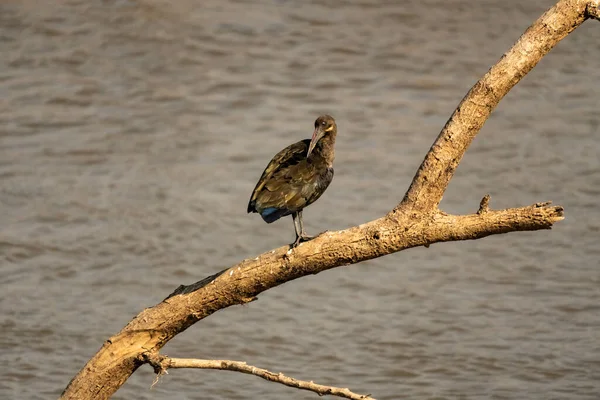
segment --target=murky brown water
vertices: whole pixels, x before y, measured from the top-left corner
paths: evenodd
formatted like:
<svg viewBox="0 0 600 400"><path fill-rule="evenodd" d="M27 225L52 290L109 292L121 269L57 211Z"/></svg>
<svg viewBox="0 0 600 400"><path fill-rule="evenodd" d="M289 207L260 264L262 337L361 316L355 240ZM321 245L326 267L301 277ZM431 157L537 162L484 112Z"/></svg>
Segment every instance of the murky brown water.
<svg viewBox="0 0 600 400"><path fill-rule="evenodd" d="M37 1L3 1L0 5L0 292L1 398L53 399L104 341L144 308L159 302L180 283L191 283L240 260L292 241L294 235L291 218L267 226L258 216L245 214L248 197L266 162L282 147L310 135L313 119L324 111L336 116L339 126L335 180L324 196L304 213L308 232L345 228L380 216L400 200L427 149L464 93L553 1L378 1L371 0L323 1ZM255 303L218 312L173 340L163 351L170 356L235 359L319 383L343 386L384 399L597 399L600 388L600 144L600 24L589 22L565 40L502 102L464 159L442 204L447 212L474 212L483 194L490 193L493 207L512 207L550 199L566 207L567 219L551 231L503 235L473 242L434 245L305 278L267 292ZM119 399L312 399L316 396L239 374L219 371L173 371L151 391L151 368L141 368L115 396Z"/></svg>

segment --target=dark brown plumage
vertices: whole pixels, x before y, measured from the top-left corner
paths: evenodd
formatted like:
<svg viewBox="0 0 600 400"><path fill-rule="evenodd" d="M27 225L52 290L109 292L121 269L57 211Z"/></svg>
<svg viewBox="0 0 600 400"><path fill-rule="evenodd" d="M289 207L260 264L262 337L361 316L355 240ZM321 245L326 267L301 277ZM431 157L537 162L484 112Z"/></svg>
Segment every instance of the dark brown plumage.
<svg viewBox="0 0 600 400"><path fill-rule="evenodd" d="M337 132L337 126L333 117L326 115L322 115L315 121L312 139L306 139L291 145L282 150L274 156L265 169L252 194L248 206L248 213L257 211L267 223L271 223L284 216L292 215L297 238L291 247L297 246L300 242L313 238L305 234L302 219L302 210L320 197L332 181L333 177L334 145Z"/></svg>

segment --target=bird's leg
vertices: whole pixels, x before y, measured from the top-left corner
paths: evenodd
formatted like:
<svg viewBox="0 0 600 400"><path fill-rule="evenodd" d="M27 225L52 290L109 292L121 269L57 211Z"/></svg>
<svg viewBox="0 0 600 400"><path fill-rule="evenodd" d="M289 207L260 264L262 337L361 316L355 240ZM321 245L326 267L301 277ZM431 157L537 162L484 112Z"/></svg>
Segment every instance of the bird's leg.
<svg viewBox="0 0 600 400"><path fill-rule="evenodd" d="M315 238L306 234L304 230L302 218L302 211L292 213L296 234L296 238L295 242L290 246L293 248L299 245L301 242L310 240Z"/></svg>
<svg viewBox="0 0 600 400"><path fill-rule="evenodd" d="M292 214L294 225L296 235L296 239L295 240L291 245L292 248L297 247L300 242L302 238L302 231L303 230L299 229L297 221L298 217L298 212L293 212Z"/></svg>
<svg viewBox="0 0 600 400"><path fill-rule="evenodd" d="M304 230L302 218L302 210L299 211L298 212L298 217L300 229L300 236L303 241L305 241L315 238L312 236L307 235Z"/></svg>

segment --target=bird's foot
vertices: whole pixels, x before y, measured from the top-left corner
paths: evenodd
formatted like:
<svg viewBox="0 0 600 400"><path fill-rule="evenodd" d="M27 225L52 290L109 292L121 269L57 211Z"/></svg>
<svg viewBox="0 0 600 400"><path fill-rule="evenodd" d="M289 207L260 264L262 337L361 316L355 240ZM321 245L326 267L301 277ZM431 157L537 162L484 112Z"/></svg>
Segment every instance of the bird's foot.
<svg viewBox="0 0 600 400"><path fill-rule="evenodd" d="M314 236L310 236L303 233L302 235L298 236L297 237L294 243L291 244L290 247L293 248L297 247L300 243L308 241L315 238Z"/></svg>

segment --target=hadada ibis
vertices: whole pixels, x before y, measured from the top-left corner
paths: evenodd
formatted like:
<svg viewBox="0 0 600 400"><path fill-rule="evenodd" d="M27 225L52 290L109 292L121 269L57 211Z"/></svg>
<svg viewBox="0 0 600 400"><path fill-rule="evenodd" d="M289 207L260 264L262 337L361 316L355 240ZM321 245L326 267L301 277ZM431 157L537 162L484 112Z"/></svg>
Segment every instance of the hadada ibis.
<svg viewBox="0 0 600 400"><path fill-rule="evenodd" d="M258 212L266 223L271 223L287 215L292 215L297 239L290 245L295 248L300 242L313 239L304 232L302 217L302 210L315 201L322 195L333 179L334 146L337 132L337 126L333 117L329 115L322 115L315 120L312 138L303 140L286 147L274 156L267 166L253 191L249 202L247 212Z"/></svg>

